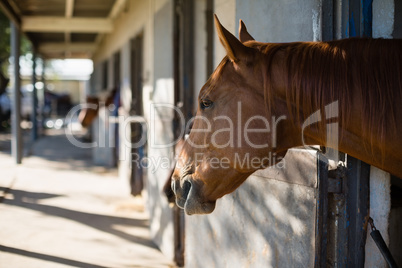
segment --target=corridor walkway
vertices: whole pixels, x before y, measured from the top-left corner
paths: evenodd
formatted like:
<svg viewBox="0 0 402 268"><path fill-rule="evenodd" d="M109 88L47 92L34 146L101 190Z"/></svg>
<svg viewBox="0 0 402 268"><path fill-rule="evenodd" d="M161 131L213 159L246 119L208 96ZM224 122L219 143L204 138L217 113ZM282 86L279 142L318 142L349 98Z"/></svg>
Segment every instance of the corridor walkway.
<svg viewBox="0 0 402 268"><path fill-rule="evenodd" d="M63 131L49 130L46 136L34 143L30 150L26 150L30 155L24 158L22 165L15 165L10 155L10 134L0 134L0 267L13 268L24 268L93 267L97 268L106 267L174 267L173 263L164 257L149 238L148 219L141 198L130 197L127 184L118 179L117 170L108 170L91 164L91 150L74 147L66 138Z"/></svg>

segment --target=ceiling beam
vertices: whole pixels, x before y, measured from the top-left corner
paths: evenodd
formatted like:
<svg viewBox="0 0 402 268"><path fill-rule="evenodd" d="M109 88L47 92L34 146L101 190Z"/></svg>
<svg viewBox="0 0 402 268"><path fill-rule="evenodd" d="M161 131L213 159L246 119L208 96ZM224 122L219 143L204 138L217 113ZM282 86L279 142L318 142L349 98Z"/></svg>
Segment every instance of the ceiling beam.
<svg viewBox="0 0 402 268"><path fill-rule="evenodd" d="M126 0L116 0L108 16L109 18L114 19L115 19L120 12L123 8L126 2Z"/></svg>
<svg viewBox="0 0 402 268"><path fill-rule="evenodd" d="M72 52L70 53L62 52L55 52L51 53L49 52L41 54L43 58L48 59L46 60L57 59L89 59L92 57L92 53L88 53L80 51L76 52Z"/></svg>
<svg viewBox="0 0 402 268"><path fill-rule="evenodd" d="M39 52L44 52L48 53L61 52L65 51L66 52L78 52L82 51L89 52L93 52L96 48L96 44L94 43L89 43L83 42L85 43L44 43L40 44L38 48Z"/></svg>
<svg viewBox="0 0 402 268"><path fill-rule="evenodd" d="M92 33L96 32L101 33L107 33L113 31L113 25L111 19L90 18L86 18L80 17L81 18L50 17L28 16L22 17L22 22L21 27L24 32L67 32L88 33Z"/></svg>

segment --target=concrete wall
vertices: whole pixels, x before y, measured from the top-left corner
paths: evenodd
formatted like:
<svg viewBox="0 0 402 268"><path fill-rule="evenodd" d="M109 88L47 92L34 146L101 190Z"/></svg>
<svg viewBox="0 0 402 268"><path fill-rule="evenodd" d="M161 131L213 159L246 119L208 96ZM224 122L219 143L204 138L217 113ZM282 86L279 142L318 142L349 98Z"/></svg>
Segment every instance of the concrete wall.
<svg viewBox="0 0 402 268"><path fill-rule="evenodd" d="M277 1L273 0L267 1L248 1L236 0L236 29L232 32L237 34L238 31L237 26L240 18L244 21L249 31L256 40L264 42L278 42L305 41L320 40L321 34L320 22L321 16L321 0L315 0L303 1L289 0Z"/></svg>
<svg viewBox="0 0 402 268"><path fill-rule="evenodd" d="M151 130L153 140L148 142L148 158L164 160L172 158L172 145L161 148L155 148L154 144L168 144L173 138L171 126L172 114L160 108L154 110L152 104L173 104L173 50L172 45L173 1L165 0L128 0L124 10L114 21L115 29L112 33L104 36L98 49L93 57L95 69L93 75L92 88L93 92L98 93L102 90L102 64L107 61L108 69L108 86L113 86L114 76L113 70L114 66L114 60L113 56L116 52L120 52L120 68L121 102L122 106L118 114L127 119L131 106L131 46L130 41L139 34L143 34L143 71L142 75L144 115ZM173 238L172 211L161 192L164 183L169 173L170 166L158 167L151 166L144 170L147 174L146 189L143 193L147 198L146 206L150 216L151 234L154 241L167 257L173 258ZM130 154L131 150L126 145L123 140L123 135L130 136L130 124L120 126L119 176L129 192L129 179L131 175L132 159Z"/></svg>
<svg viewBox="0 0 402 268"><path fill-rule="evenodd" d="M172 160L173 150L173 132L172 128L173 112L172 106L174 105L173 70L173 8L172 1L166 1L155 14L154 23L154 89L152 93L152 99L149 122L150 126L150 134L148 142L148 154L152 159L166 161ZM167 202L166 197L162 195L162 190L165 183L170 174L170 169L171 165L163 166L153 166L148 170L147 191L149 197L147 201L151 220L151 234L154 240L160 247L165 254L173 258L173 235L172 212Z"/></svg>
<svg viewBox="0 0 402 268"><path fill-rule="evenodd" d="M316 197L317 173L315 153L302 150L294 150L285 157L284 161L287 170L281 168L271 168L258 172L249 179L233 193L218 200L215 211L208 215L196 215L186 217L186 267L314 267ZM303 182L298 184L285 182L289 170L293 171L293 179ZM294 159L303 159L302 165Z"/></svg>
<svg viewBox="0 0 402 268"><path fill-rule="evenodd" d="M394 0L373 0L373 30L372 34L374 38L392 38L392 36L394 25Z"/></svg>

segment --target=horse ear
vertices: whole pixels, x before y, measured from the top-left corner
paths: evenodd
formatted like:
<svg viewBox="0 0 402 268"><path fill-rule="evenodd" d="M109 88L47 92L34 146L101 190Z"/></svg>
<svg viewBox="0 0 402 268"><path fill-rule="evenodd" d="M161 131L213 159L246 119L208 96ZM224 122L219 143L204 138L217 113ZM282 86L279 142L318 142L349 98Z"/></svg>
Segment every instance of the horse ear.
<svg viewBox="0 0 402 268"><path fill-rule="evenodd" d="M236 62L247 59L253 49L245 46L232 34L226 29L222 26L218 19L216 15L215 16L215 24L220 41L224 47L227 53L227 55L232 62Z"/></svg>
<svg viewBox="0 0 402 268"><path fill-rule="evenodd" d="M255 39L249 34L245 25L243 21L240 18L239 27L239 38L242 43L246 42L247 41L254 41Z"/></svg>

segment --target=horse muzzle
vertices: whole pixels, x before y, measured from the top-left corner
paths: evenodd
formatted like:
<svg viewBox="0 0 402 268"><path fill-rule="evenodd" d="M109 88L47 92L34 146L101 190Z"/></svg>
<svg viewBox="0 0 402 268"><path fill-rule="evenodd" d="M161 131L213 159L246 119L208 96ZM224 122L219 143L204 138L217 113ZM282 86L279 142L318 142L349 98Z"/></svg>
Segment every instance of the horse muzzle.
<svg viewBox="0 0 402 268"><path fill-rule="evenodd" d="M186 214L190 215L197 214L208 214L212 212L215 208L216 201L208 202L203 201L200 195L200 190L194 182L191 175L188 175L183 178L179 179L172 179L172 189L176 196L176 204L181 208L185 210Z"/></svg>

